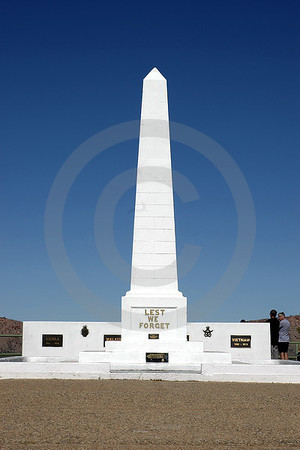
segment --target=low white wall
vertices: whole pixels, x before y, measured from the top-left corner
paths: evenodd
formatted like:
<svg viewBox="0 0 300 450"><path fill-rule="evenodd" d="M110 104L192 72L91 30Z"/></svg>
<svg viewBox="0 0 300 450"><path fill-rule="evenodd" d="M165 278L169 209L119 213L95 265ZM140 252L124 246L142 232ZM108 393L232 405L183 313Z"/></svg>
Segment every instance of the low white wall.
<svg viewBox="0 0 300 450"><path fill-rule="evenodd" d="M23 323L23 348L22 355L25 357L60 357L68 359L78 360L78 353L84 351L98 351L103 349L104 334L121 335L121 323L117 322L39 322L31 321ZM204 351L229 352L232 356L232 360L248 361L255 360L265 360L270 359L270 331L269 324L265 323L212 323L205 322L201 323L187 323L187 331L190 341L199 341L204 343ZM42 347L42 334L48 334L52 335L59 334L63 335L63 347ZM247 335L251 335L251 348L231 348L231 335L243 336ZM90 332L87 337L82 337L81 330L85 324ZM204 331L208 325L212 331L211 337L204 337Z"/></svg>
<svg viewBox="0 0 300 450"><path fill-rule="evenodd" d="M23 323L23 348L22 355L25 357L39 356L48 357L64 357L70 359L78 360L78 356L79 352L88 350L95 351L103 349L103 344L104 334L121 334L121 323L113 322L43 322L27 321ZM42 347L42 334L63 334L63 347ZM85 324L90 332L87 337L82 337L81 330Z"/></svg>
<svg viewBox="0 0 300 450"><path fill-rule="evenodd" d="M203 323L188 323L187 328L187 333L189 336L190 341L200 341L204 343L204 351L211 351L230 352L232 355L232 360L246 361L255 360L266 360L271 358L270 349L270 325L267 323L211 323L205 322ZM251 336L251 348L231 348L231 335L244 336ZM204 337L204 331L208 325L212 332L211 337Z"/></svg>

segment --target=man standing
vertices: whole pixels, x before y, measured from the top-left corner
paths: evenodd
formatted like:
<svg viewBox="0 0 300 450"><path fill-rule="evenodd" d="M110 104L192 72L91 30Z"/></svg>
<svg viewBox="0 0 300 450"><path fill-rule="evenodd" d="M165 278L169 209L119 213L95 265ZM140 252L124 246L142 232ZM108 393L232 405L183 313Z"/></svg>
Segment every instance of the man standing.
<svg viewBox="0 0 300 450"><path fill-rule="evenodd" d="M277 318L276 319L277 311L273 309L270 312L270 319L267 320L268 323L270 323L271 344L271 358L274 359L278 359L279 354L278 349L279 328L279 322Z"/></svg>
<svg viewBox="0 0 300 450"><path fill-rule="evenodd" d="M284 360L288 360L289 335L290 324L288 320L285 318L285 314L286 313L282 312L278 314L278 317L280 322L279 327L279 332L278 347L280 354L281 359Z"/></svg>

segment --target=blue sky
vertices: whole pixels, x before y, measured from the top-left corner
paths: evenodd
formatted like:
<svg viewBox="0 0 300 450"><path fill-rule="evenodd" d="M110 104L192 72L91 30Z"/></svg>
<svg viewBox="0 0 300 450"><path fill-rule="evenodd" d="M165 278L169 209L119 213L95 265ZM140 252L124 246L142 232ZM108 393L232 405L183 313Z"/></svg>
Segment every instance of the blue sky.
<svg viewBox="0 0 300 450"><path fill-rule="evenodd" d="M1 255L0 316L23 320L70 320L75 321L120 320L120 297L129 289L129 266L131 254L134 196L134 171L137 161L137 139L125 141L104 151L83 167L73 184L65 203L63 218L64 243L71 265L90 294L75 298L68 290L68 275L63 273L64 284L59 280L51 264L45 243L44 220L48 195L56 177L64 163L81 144L99 132L120 123L139 119L141 100L142 80L155 65L168 80L170 119L200 131L224 148L236 163L247 182L254 202L257 229L253 254L243 278L225 299L217 296L209 303L205 300L222 276L232 257L238 233L235 203L228 186L219 170L203 155L184 144L172 142L173 168L195 187L200 197L187 203L180 200L180 178L174 178L178 254L186 244L202 247L197 262L186 275L179 277L180 290L189 298L189 321L233 321L266 317L272 307L290 314L299 314L299 106L300 102L299 81L299 1L217 1L159 2L35 1L18 1L1 3L0 19L1 47L1 226ZM109 249L103 255L97 251L94 226L97 203L105 188L114 180L118 183L125 172L129 188L122 191L113 212L114 243L125 263L122 280L108 269ZM102 239L109 243L108 237L102 234ZM103 208L111 208L110 201Z"/></svg>

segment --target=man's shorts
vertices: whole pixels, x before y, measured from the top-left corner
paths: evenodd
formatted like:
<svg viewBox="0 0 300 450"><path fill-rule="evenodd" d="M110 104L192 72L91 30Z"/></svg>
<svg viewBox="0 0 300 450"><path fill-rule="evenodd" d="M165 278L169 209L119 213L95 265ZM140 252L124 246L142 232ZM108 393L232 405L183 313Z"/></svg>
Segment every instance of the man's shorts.
<svg viewBox="0 0 300 450"><path fill-rule="evenodd" d="M289 342L278 342L278 349L280 353L287 353L289 345Z"/></svg>

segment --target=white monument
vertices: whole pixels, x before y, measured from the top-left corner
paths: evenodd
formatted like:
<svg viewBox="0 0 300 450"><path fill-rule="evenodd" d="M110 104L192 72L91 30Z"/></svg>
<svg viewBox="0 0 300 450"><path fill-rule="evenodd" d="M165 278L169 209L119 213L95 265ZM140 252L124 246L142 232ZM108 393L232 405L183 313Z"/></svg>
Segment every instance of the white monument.
<svg viewBox="0 0 300 450"><path fill-rule="evenodd" d="M297 379L298 368L283 367L278 368L270 358L270 338L269 323L187 323L187 300L178 289L174 211L167 94L167 87L165 79L155 67L144 80L140 132L134 225L131 283L130 289L122 299L122 322L23 322L23 351L22 362L0 364L0 378L14 375L19 371L17 376L44 377L85 377L89 378L140 377L142 372L164 372L164 376L172 378L174 372L182 374L176 379L190 379L192 371L194 379L245 380L249 381L262 380Z"/></svg>
<svg viewBox="0 0 300 450"><path fill-rule="evenodd" d="M138 161L133 242L131 282L131 289L122 300L122 340L148 340L148 333L158 333L160 341L186 342L187 302L178 288L173 191L169 127L167 88L166 80L155 67L144 80L141 117Z"/></svg>
<svg viewBox="0 0 300 450"><path fill-rule="evenodd" d="M106 342L105 352L80 352L78 361L87 362L108 362L129 365L165 362L170 366L175 365L194 366L204 362L231 363L231 353L221 353L203 352L203 342L187 342L187 300L178 289L175 224L169 127L167 88L166 80L155 67L144 79L139 144L132 259L131 288L122 299L122 315L121 342Z"/></svg>

